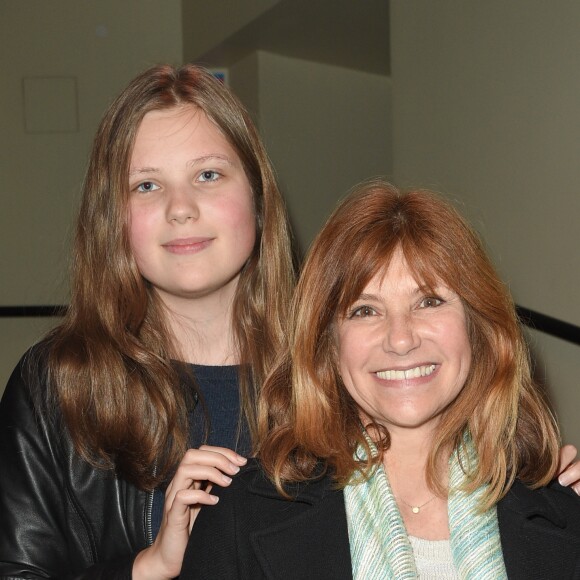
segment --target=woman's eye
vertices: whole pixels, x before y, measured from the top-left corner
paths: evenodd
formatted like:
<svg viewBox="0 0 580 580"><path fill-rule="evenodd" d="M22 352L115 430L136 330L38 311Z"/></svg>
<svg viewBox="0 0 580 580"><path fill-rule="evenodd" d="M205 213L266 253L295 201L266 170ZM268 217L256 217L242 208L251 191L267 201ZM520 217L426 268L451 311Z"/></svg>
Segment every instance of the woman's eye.
<svg viewBox="0 0 580 580"><path fill-rule="evenodd" d="M213 170L206 170L201 173L199 177L199 181L204 182L210 182L215 181L219 179L220 175L219 173Z"/></svg>
<svg viewBox="0 0 580 580"><path fill-rule="evenodd" d="M422 308L430 308L440 306L443 302L443 300L435 297L426 297L421 301L420 306Z"/></svg>
<svg viewBox="0 0 580 580"><path fill-rule="evenodd" d="M372 307L368 306L360 306L351 311L350 318L364 318L376 315L376 311Z"/></svg>
<svg viewBox="0 0 580 580"><path fill-rule="evenodd" d="M150 181L146 181L138 185L136 189L138 192L142 192L142 193L154 191L160 188L159 187L159 186Z"/></svg>

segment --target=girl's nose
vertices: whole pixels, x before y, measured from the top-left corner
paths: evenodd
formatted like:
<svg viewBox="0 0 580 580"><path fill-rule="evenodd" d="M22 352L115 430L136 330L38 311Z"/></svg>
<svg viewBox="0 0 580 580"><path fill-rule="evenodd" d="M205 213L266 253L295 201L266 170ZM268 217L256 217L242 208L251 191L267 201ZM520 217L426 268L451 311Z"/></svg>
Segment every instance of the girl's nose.
<svg viewBox="0 0 580 580"><path fill-rule="evenodd" d="M171 192L170 195L167 208L167 218L169 222L175 222L180 224L184 224L189 220L195 220L199 218L199 208L195 198L195 193L180 189Z"/></svg>

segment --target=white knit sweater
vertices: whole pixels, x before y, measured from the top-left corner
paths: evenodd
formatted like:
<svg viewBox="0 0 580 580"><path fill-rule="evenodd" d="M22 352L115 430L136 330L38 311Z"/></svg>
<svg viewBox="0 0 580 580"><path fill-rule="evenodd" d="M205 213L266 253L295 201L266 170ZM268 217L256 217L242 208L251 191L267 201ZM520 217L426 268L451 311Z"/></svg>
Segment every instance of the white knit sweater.
<svg viewBox="0 0 580 580"><path fill-rule="evenodd" d="M418 575L421 580L460 580L454 566L451 549L449 540L432 541L419 538L412 536L408 536L412 547Z"/></svg>

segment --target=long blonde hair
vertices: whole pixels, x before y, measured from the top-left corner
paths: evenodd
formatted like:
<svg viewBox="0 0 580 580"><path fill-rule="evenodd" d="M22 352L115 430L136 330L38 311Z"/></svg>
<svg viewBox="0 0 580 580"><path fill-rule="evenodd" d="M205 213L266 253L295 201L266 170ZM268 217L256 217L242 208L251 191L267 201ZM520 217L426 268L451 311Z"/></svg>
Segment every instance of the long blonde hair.
<svg viewBox="0 0 580 580"><path fill-rule="evenodd" d="M253 437L256 432L255 403L257 392L281 344L294 277L290 235L285 209L270 161L248 113L230 91L203 68L191 64L176 68L166 65L151 68L135 78L106 111L95 138L83 190L74 243L70 308L63 322L48 338L50 383L78 453L99 468L114 469L118 475L146 490L169 477L187 448L189 395L180 386L179 371L171 360L178 357L161 302L152 287L141 276L131 252L128 234L128 170L136 133L145 113L191 103L204 112L237 151L252 189L256 216L256 245L242 271L234 300L232 321L241 367L242 406Z"/></svg>
<svg viewBox="0 0 580 580"><path fill-rule="evenodd" d="M359 444L366 448L369 461L363 467L367 474L380 457L373 459L361 430L359 409L346 389L339 374L336 348L335 321L344 315L376 273L386 271L394 253L400 248L416 279L434 290L440 280L458 295L464 305L473 361L464 387L437 427L427 467L427 479L433 491L446 493L436 466L461 443L464 431L469 430L479 455L479 468L471 475L469 489L489 483L486 506L499 500L517 476L531 485L544 485L554 476L558 456L559 438L554 419L530 375L528 352L509 291L498 277L477 236L451 204L425 190L403 193L384 181L376 180L359 185L337 208L313 244L299 280L292 307L288 346L264 387L259 413L261 441L258 455L282 492L284 483L312 478L321 462L331 469L338 483L345 484L360 466L352 455ZM373 428L384 435L380 445L384 452L389 446L388 432L373 424Z"/></svg>

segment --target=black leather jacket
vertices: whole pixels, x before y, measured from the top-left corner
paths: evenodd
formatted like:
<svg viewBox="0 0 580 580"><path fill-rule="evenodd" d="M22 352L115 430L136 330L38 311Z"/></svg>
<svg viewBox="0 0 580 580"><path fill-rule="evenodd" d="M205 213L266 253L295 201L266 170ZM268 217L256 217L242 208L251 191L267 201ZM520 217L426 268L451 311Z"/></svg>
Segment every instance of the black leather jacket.
<svg viewBox="0 0 580 580"><path fill-rule="evenodd" d="M108 473L94 469L75 453L69 436L58 416L50 416L46 411L46 367L39 347L34 347L23 358L11 376L0 405L0 579L30 578L130 580L135 555L150 543L150 514L152 495L141 491Z"/></svg>

